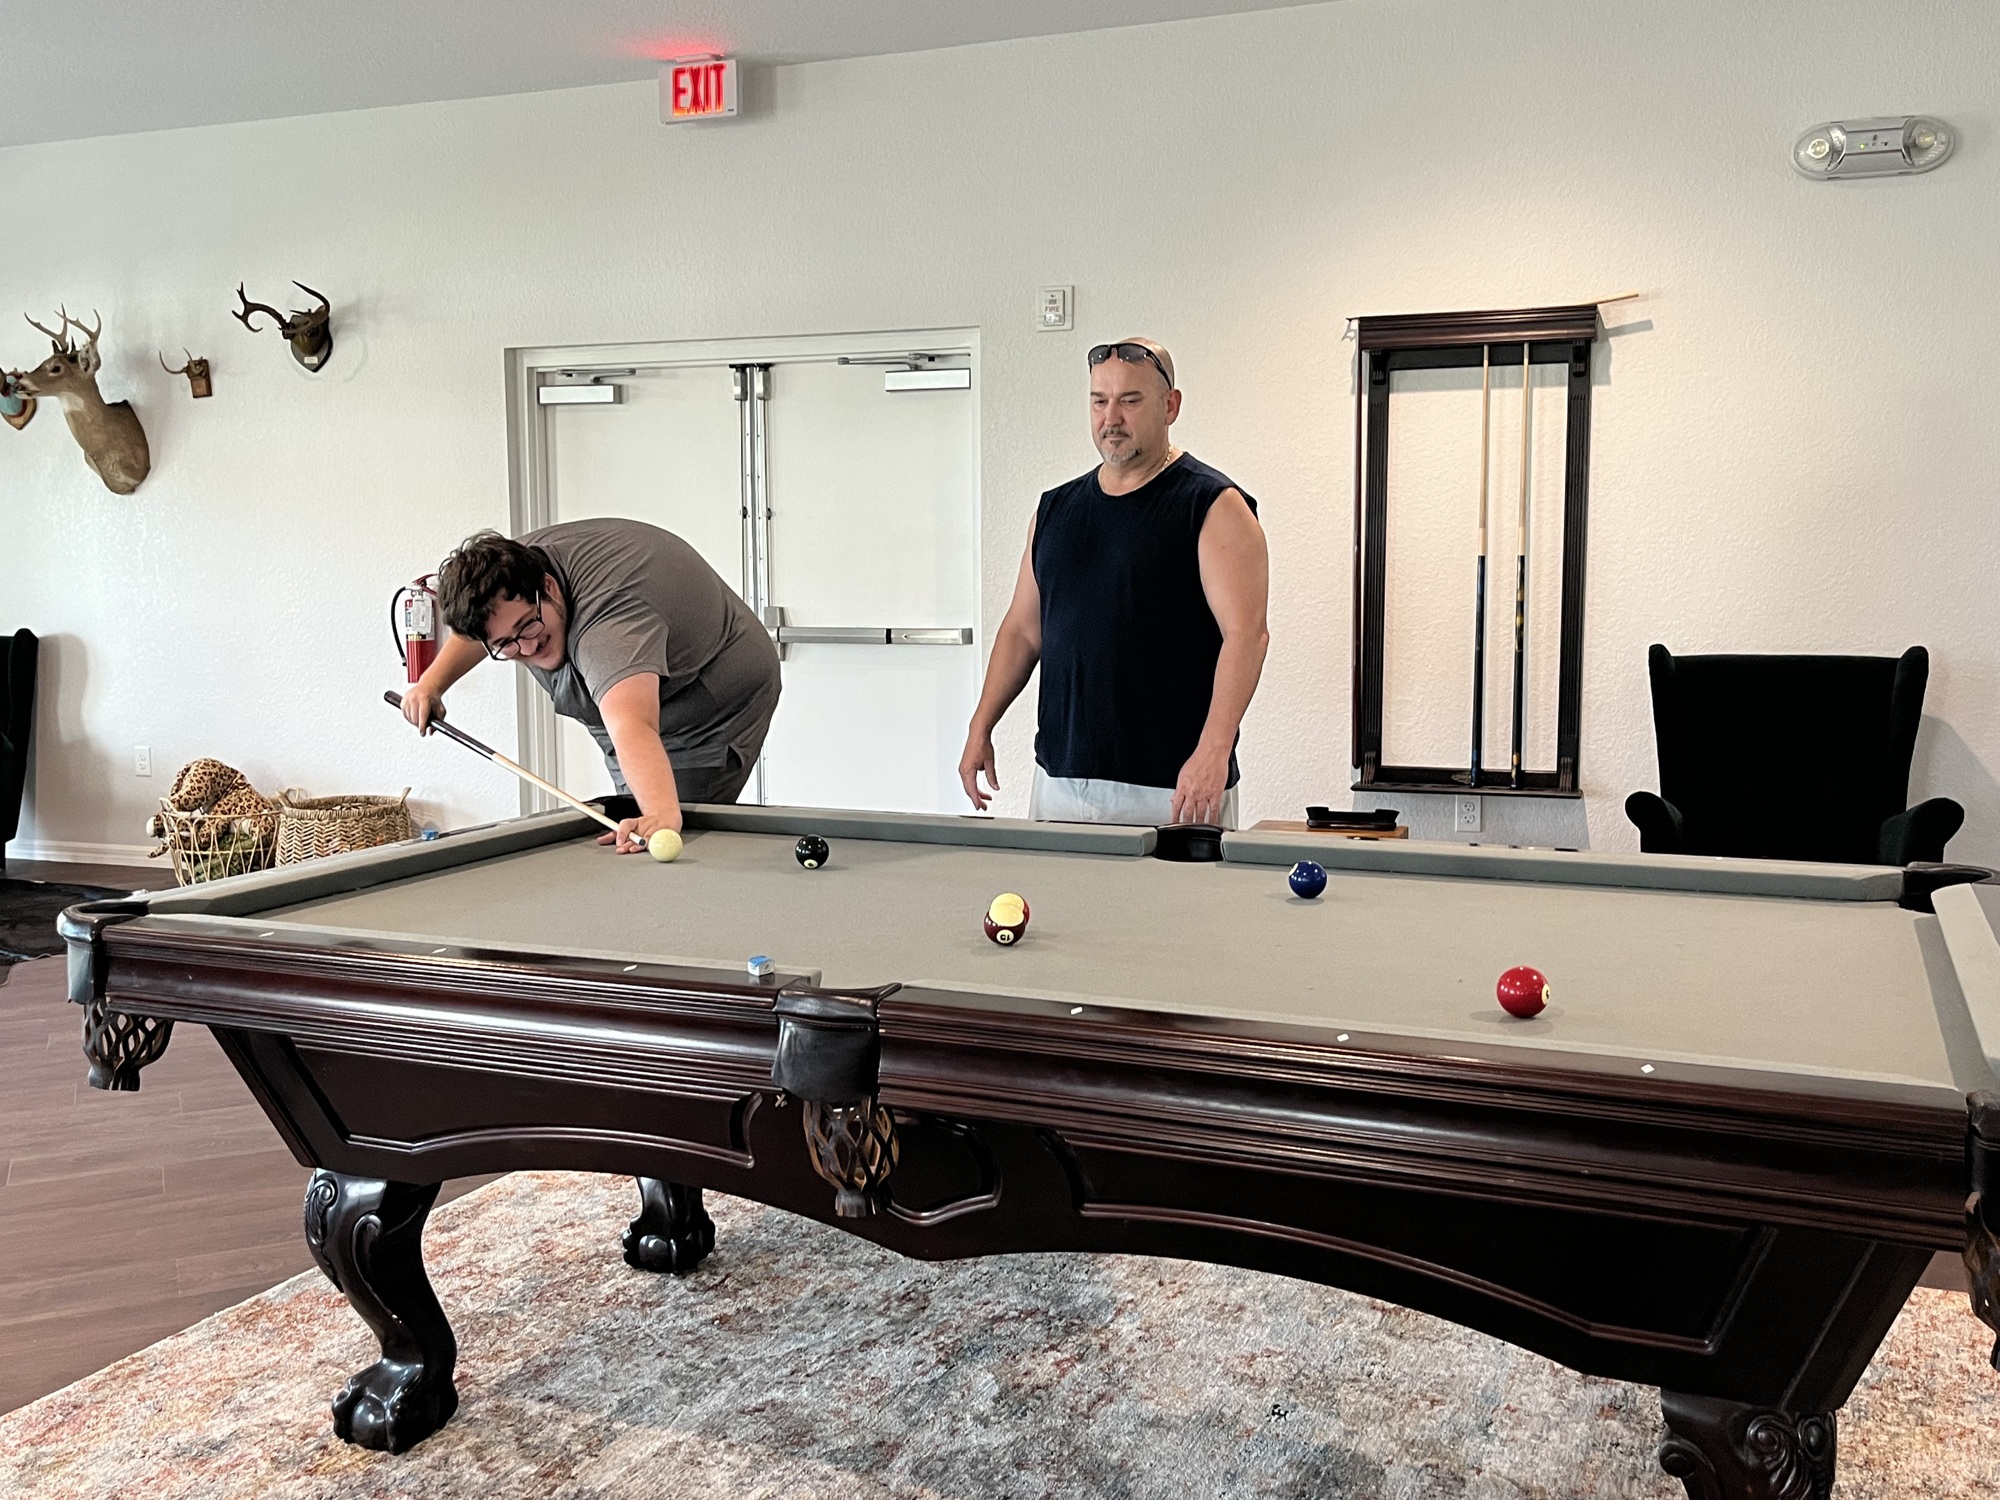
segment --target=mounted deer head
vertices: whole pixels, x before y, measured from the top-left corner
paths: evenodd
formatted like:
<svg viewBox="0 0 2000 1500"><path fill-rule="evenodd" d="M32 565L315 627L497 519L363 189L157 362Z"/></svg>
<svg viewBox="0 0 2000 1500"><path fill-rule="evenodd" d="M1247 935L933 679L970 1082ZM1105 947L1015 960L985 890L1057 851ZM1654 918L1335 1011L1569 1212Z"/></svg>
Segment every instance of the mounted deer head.
<svg viewBox="0 0 2000 1500"><path fill-rule="evenodd" d="M242 309L232 314L253 333L260 330L251 320L254 314L263 313L272 318L282 336L288 341L295 359L309 372L319 371L330 357L334 345L330 324L330 304L324 296L301 283L293 282L303 291L319 300L321 306L312 310L300 310L287 314L271 306L249 301L240 283L238 291Z"/></svg>
<svg viewBox="0 0 2000 1500"><path fill-rule="evenodd" d="M69 427L91 468L114 494L132 494L150 472L150 455L145 433L129 402L105 403L95 381L101 362L97 348L102 316L93 328L69 317L65 309L60 312L61 330L51 330L29 318L30 325L52 339L53 355L31 370L13 372L13 392L25 397L53 397L60 401ZM84 333L87 341L80 347L71 335L71 329Z"/></svg>
<svg viewBox="0 0 2000 1500"><path fill-rule="evenodd" d="M169 375L184 375L189 379L191 395L195 400L212 396L212 387L209 360L195 357L184 348L184 365L178 369L166 366L163 354L158 356L162 367Z"/></svg>
<svg viewBox="0 0 2000 1500"><path fill-rule="evenodd" d="M37 404L34 398L18 393L14 374L0 369L0 418L16 430L24 429L34 415Z"/></svg>

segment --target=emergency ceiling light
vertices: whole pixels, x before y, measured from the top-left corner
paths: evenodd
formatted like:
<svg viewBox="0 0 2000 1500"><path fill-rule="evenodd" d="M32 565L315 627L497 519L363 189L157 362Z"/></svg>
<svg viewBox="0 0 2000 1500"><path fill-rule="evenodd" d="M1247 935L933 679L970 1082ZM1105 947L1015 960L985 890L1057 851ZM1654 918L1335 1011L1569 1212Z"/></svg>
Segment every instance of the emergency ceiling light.
<svg viewBox="0 0 2000 1500"><path fill-rule="evenodd" d="M1946 123L1928 116L1905 116L1831 122L1812 127L1799 138L1792 151L1792 164L1801 175L1815 180L1912 174L1931 171L1950 155L1957 137Z"/></svg>

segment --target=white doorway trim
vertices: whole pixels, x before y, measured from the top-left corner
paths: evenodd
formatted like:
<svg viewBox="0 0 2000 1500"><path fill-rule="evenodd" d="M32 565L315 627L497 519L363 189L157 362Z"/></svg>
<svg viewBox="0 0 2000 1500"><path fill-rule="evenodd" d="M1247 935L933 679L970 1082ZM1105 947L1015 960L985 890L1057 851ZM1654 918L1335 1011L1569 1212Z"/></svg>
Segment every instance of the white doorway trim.
<svg viewBox="0 0 2000 1500"><path fill-rule="evenodd" d="M510 507L509 535L518 536L555 520L545 415L536 393L545 375L566 372L585 374L668 368L726 367L747 364L829 363L843 357L881 356L916 352L965 357L975 369L979 362L979 330L960 327L695 340L514 347L505 352ZM523 669L516 668L517 757L523 766L546 778L556 775L559 763L557 718L549 698ZM524 781L519 790L523 814L553 809L560 804ZM975 504L982 513L979 455L974 451ZM982 382L975 381L971 396L977 401Z"/></svg>

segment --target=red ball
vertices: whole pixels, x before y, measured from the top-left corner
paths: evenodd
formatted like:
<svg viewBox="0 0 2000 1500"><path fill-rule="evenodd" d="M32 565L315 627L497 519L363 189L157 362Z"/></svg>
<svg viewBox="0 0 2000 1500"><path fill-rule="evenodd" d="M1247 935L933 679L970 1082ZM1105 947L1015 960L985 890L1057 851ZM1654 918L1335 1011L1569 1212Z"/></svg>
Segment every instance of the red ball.
<svg viewBox="0 0 2000 1500"><path fill-rule="evenodd" d="M1519 966L1507 970L1498 979L1496 989L1498 1004L1511 1015L1523 1019L1532 1018L1543 1010L1549 1000L1549 986L1546 977L1533 967Z"/></svg>

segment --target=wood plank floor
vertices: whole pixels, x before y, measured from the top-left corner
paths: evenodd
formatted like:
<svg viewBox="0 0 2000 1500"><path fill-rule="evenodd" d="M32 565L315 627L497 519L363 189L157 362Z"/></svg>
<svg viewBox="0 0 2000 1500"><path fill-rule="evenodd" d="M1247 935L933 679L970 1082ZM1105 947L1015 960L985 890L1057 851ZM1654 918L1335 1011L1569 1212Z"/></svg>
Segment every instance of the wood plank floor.
<svg viewBox="0 0 2000 1500"><path fill-rule="evenodd" d="M13 966L0 990L0 1412L11 1410L313 1265L299 1229L305 1177L205 1027L179 1026L163 1059L147 1068L139 1092L112 1094L88 1088L79 1043L81 1011L67 1003L64 959L56 957ZM170 870L9 862L7 876L130 889L172 884ZM478 1177L447 1184L442 1201L492 1180Z"/></svg>

